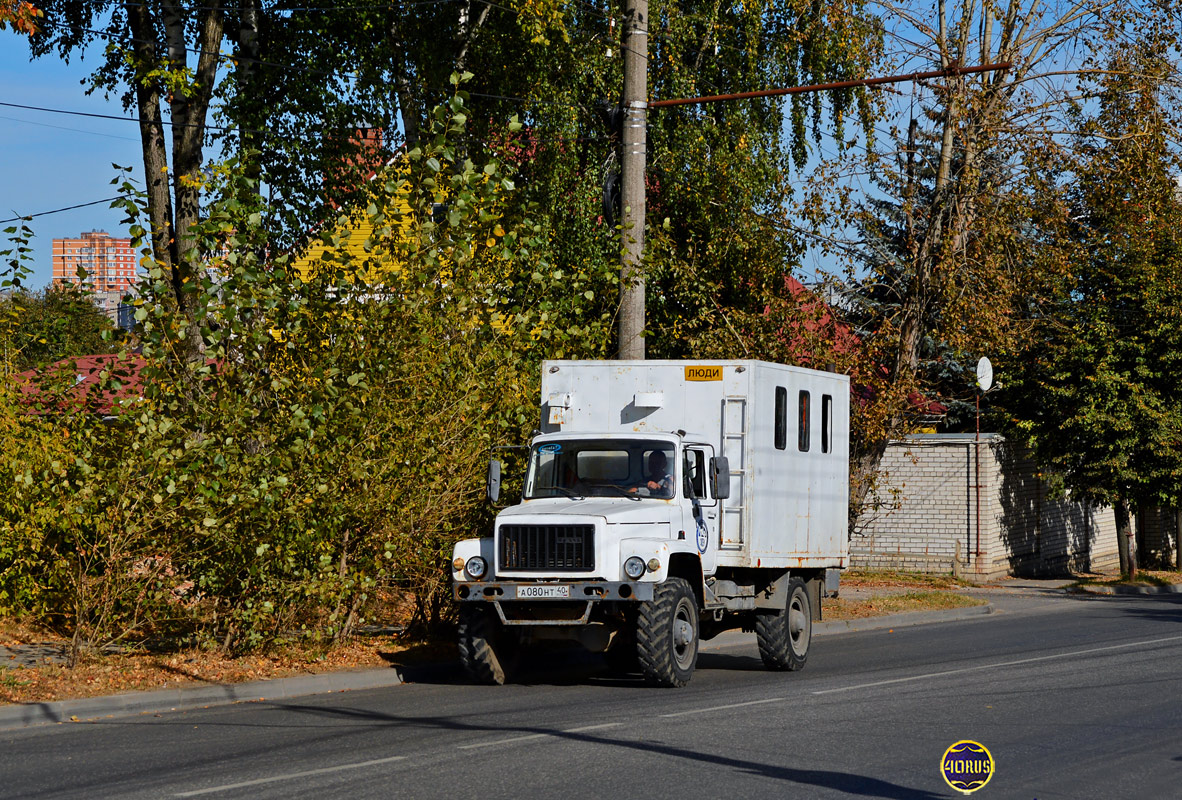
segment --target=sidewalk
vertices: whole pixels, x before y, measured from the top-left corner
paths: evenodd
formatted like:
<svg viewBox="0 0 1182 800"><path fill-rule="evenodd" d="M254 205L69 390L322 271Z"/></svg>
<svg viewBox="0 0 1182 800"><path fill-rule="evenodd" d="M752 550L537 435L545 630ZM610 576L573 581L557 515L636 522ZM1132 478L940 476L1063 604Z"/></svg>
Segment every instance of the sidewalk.
<svg viewBox="0 0 1182 800"><path fill-rule="evenodd" d="M45 663L66 663L66 645L44 643L21 645L12 648L0 645L0 668L9 667L25 667L30 668Z"/></svg>
<svg viewBox="0 0 1182 800"><path fill-rule="evenodd" d="M1008 578L989 584L963 590L970 593L1000 589L1041 593L1113 595L1141 595L1182 594L1182 584L1158 585L1139 585L1135 586L1121 585L1114 586L1087 584L1075 586L1075 579L1033 579Z"/></svg>

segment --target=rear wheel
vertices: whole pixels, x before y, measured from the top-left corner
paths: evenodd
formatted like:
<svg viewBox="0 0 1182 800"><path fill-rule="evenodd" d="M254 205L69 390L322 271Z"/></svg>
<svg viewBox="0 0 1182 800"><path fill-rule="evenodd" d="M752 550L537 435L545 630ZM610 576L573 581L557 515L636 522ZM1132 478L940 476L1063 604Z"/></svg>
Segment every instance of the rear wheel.
<svg viewBox="0 0 1182 800"><path fill-rule="evenodd" d="M805 665L811 640L812 613L810 600L804 584L798 577L789 580L786 607L773 613L757 613L755 626L760 655L765 666L772 670L799 670Z"/></svg>
<svg viewBox="0 0 1182 800"><path fill-rule="evenodd" d="M485 603L460 603L458 633L458 640L461 662L466 672L474 682L493 685L500 685L511 679L518 661L520 643L503 626L491 606Z"/></svg>
<svg viewBox="0 0 1182 800"><path fill-rule="evenodd" d="M696 599L687 581L679 578L670 578L655 588L654 600L641 604L636 625L637 654L641 671L650 683L670 687L684 686L690 679L696 665L699 642L699 617Z"/></svg>

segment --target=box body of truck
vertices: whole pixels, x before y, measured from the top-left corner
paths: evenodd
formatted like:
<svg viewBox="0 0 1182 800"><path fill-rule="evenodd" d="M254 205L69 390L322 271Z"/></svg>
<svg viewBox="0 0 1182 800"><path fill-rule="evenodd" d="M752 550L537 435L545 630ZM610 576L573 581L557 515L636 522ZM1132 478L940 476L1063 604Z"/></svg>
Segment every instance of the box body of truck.
<svg viewBox="0 0 1182 800"><path fill-rule="evenodd" d="M553 362L543 364L541 430L545 433L667 433L682 430L702 440L730 462L731 497L721 503L719 531L709 544L716 550L719 567L845 568L848 557L848 453L849 379L844 375L756 361L652 361L630 362L594 361Z"/></svg>
<svg viewBox="0 0 1182 800"><path fill-rule="evenodd" d="M542 365L540 434L533 439L522 502L499 513L493 537L457 543L453 561L454 594L461 604L461 650L474 676L497 682L504 679L503 658L490 670L476 660L475 649L514 651L533 638L578 637L591 649L621 652L624 664L635 654L637 634L652 638L653 615L665 619L672 603L678 610L664 645L640 646L640 671L659 684L682 685L691 670L698 640L733 627L753 628L759 634L761 651L789 648L768 665L791 669L804 664L812 618L818 618L822 584L848 561L848 513L849 379L839 374L750 360L710 361L547 361ZM668 655L672 666L655 663Z"/></svg>

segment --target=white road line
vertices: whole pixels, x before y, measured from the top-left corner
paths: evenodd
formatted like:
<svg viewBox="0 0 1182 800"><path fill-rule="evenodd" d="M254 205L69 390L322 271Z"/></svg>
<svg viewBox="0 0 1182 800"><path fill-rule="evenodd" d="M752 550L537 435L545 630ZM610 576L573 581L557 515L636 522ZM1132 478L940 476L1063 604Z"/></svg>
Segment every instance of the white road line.
<svg viewBox="0 0 1182 800"><path fill-rule="evenodd" d="M466 750L519 742L544 738L553 734L543 733L515 737L498 739L485 741L473 744L459 746L458 749Z"/></svg>
<svg viewBox="0 0 1182 800"><path fill-rule="evenodd" d="M533 734L515 737L497 739L459 746L458 749L466 750L486 747L559 736L564 733L577 733L619 727L625 723L605 723L564 730L560 732L544 733Z"/></svg>
<svg viewBox="0 0 1182 800"><path fill-rule="evenodd" d="M393 756L391 757L347 764L279 775L270 777L179 793L173 796L180 798L190 797L226 791L315 775L325 774L389 763L405 759L405 756Z"/></svg>
<svg viewBox="0 0 1182 800"><path fill-rule="evenodd" d="M690 710L659 715L662 717L667 718L698 714L743 707L778 702L782 702L788 698L778 697L753 701L724 705L706 708Z"/></svg>
<svg viewBox="0 0 1182 800"><path fill-rule="evenodd" d="M620 723L605 723L564 730L563 733L576 733L624 726L624 723Z"/></svg>
<svg viewBox="0 0 1182 800"><path fill-rule="evenodd" d="M1052 660L1089 654L1182 640L1182 635L1080 650L1039 657L1034 657L1004 662L930 673L902 678L892 679L824 690L812 691L813 696L902 683L939 677Z"/></svg>

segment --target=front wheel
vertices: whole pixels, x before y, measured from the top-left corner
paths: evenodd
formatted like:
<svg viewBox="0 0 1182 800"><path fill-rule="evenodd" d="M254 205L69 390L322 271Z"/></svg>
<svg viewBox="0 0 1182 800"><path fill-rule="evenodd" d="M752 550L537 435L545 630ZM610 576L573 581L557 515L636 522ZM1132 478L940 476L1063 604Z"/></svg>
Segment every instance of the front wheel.
<svg viewBox="0 0 1182 800"><path fill-rule="evenodd" d="M699 642L699 617L696 599L688 582L679 578L670 578L655 588L654 600L641 604L636 627L637 655L641 672L649 683L669 687L681 687L688 683L695 669Z"/></svg>
<svg viewBox="0 0 1182 800"><path fill-rule="evenodd" d="M785 670L792 671L801 669L805 665L811 640L812 612L808 593L803 582L798 578L790 578L786 607L771 613L757 613L755 626L759 650L763 663L768 669L781 671Z"/></svg>
<svg viewBox="0 0 1182 800"><path fill-rule="evenodd" d="M501 685L511 678L517 664L519 653L519 642L506 631L491 607L484 603L467 602L460 605L459 613L458 640L461 662L466 672L473 681L482 684Z"/></svg>

